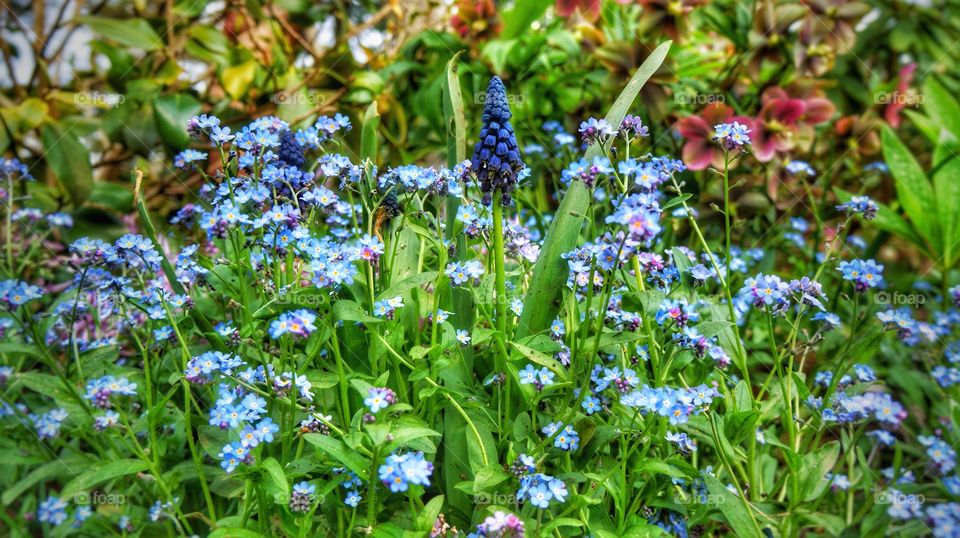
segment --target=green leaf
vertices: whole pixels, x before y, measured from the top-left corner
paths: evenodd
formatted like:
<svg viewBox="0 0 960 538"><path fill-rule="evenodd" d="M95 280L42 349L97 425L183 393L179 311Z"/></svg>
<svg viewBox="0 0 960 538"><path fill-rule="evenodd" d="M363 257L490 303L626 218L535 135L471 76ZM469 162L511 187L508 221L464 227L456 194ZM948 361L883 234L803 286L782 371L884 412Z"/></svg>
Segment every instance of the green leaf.
<svg viewBox="0 0 960 538"><path fill-rule="evenodd" d="M166 143L175 148L180 149L186 147L189 142L189 136L186 131L186 126L190 119L201 111L201 103L190 94L178 93L169 95L160 96L155 99L153 109L158 131Z"/></svg>
<svg viewBox="0 0 960 538"><path fill-rule="evenodd" d="M358 321L367 324L381 323L384 320L373 316L366 313L360 305L353 301L347 300L340 300L333 304L333 316L339 321Z"/></svg>
<svg viewBox="0 0 960 538"><path fill-rule="evenodd" d="M37 349L25 343L7 342L2 342L0 345L0 354L19 355L27 355L36 359L40 359L42 355Z"/></svg>
<svg viewBox="0 0 960 538"><path fill-rule="evenodd" d="M207 538L263 538L263 534L255 531L239 527L219 527L209 533Z"/></svg>
<svg viewBox="0 0 960 538"><path fill-rule="evenodd" d="M341 441L333 438L326 435L313 433L304 435L304 439L315 446L320 450L345 466L352 471L364 481L368 480L368 473L371 463L365 458L349 448Z"/></svg>
<svg viewBox="0 0 960 538"><path fill-rule="evenodd" d="M837 441L833 441L803 456L798 476L801 498L805 502L810 502L820 497L829 485L831 481L826 477L833 469L839 457L841 444ZM795 498L795 503L801 500Z"/></svg>
<svg viewBox="0 0 960 538"><path fill-rule="evenodd" d="M152 51L162 48L163 41L146 20L141 18L114 19L105 17L93 16L80 16L75 18L76 22L87 25L96 33L110 40L130 47L147 51Z"/></svg>
<svg viewBox="0 0 960 538"><path fill-rule="evenodd" d="M438 516L443 507L445 496L439 495L434 497L424 506L416 517L417 527L420 531L428 532L432 530Z"/></svg>
<svg viewBox="0 0 960 538"><path fill-rule="evenodd" d="M375 166L377 161L377 131L380 120L380 116L377 109L377 102L373 101L366 110L363 119L361 138L361 160L369 159Z"/></svg>
<svg viewBox="0 0 960 538"><path fill-rule="evenodd" d="M932 76L927 78L923 92L924 101L923 107L927 116L931 118L942 128L952 134L954 138L960 139L960 104L946 87L941 84L937 78Z"/></svg>
<svg viewBox="0 0 960 538"><path fill-rule="evenodd" d="M517 339L545 330L556 316L560 307L559 302L568 274L567 263L561 256L573 249L576 244L592 198L590 191L581 181L573 181L563 198L546 235L541 253L534 268L517 332ZM657 47L638 69L616 100L605 118L611 125L619 126L642 87L663 62L671 45L669 41ZM604 154L604 149L595 143L587 151L585 157L589 160L596 156Z"/></svg>
<svg viewBox="0 0 960 538"><path fill-rule="evenodd" d="M60 493L60 497L67 498L72 497L76 494L89 490L94 487L107 481L147 470L149 466L142 460L127 458L92 465L79 476L69 482Z"/></svg>
<svg viewBox="0 0 960 538"><path fill-rule="evenodd" d="M42 127L41 136L49 169L53 175L68 193L75 206L80 206L89 196L93 188L93 176L89 151L82 144L74 133L59 124L47 124Z"/></svg>
<svg viewBox="0 0 960 538"><path fill-rule="evenodd" d="M286 499L290 492L290 487L285 474L279 462L275 458L271 457L262 462L260 466L264 476L265 490L274 500L278 504L282 504Z"/></svg>
<svg viewBox="0 0 960 538"><path fill-rule="evenodd" d="M895 133L885 124L882 128L882 141L884 158L894 178L898 197L908 216L923 238L933 251L939 251L942 247L940 230L937 221L937 205L933 187L920 166L911 153L900 141Z"/></svg>
<svg viewBox="0 0 960 538"><path fill-rule="evenodd" d="M419 273L409 276L397 283L390 286L387 290L383 291L377 295L377 300L389 299L403 294L410 290L435 281L437 277L437 271L426 271L428 272Z"/></svg>
<svg viewBox="0 0 960 538"><path fill-rule="evenodd" d="M409 446L412 442L417 441L424 442L429 437L442 437L441 433L429 428L423 426L401 425L390 431L393 439L386 445L386 451L391 452L401 447Z"/></svg>
<svg viewBox="0 0 960 538"><path fill-rule="evenodd" d="M511 475L505 471L501 465L497 463L492 463L482 468L477 472L473 482L473 491L477 493L483 492L511 478Z"/></svg>
<svg viewBox="0 0 960 538"><path fill-rule="evenodd" d="M936 196L938 216L943 235L943 249L941 253L943 257L943 266L950 269L957 260L957 247L960 242L960 158L950 154L949 159L933 173L933 183Z"/></svg>
<svg viewBox="0 0 960 538"><path fill-rule="evenodd" d="M894 234L920 247L925 250L929 250L912 226L895 211L889 207L877 201L878 209L877 216L869 224L880 229ZM838 188L833 188L834 192L840 202L845 203L851 199L853 194Z"/></svg>
<svg viewBox="0 0 960 538"><path fill-rule="evenodd" d="M250 60L241 64L225 68L221 71L220 78L224 89L232 99L238 100L244 96L253 82L256 75L257 63L255 60Z"/></svg>
<svg viewBox="0 0 960 538"><path fill-rule="evenodd" d="M499 39L509 39L518 37L530 31L530 27L533 22L542 17L548 8L554 4L554 0L525 0L520 2L515 2L513 8L503 13L504 27Z"/></svg>
<svg viewBox="0 0 960 538"><path fill-rule="evenodd" d="M518 343L510 341L510 345L516 349L523 357L536 364L547 368L552 371L557 375L559 380L565 381L569 381L569 373L561 364L550 355Z"/></svg>
<svg viewBox="0 0 960 538"><path fill-rule="evenodd" d="M86 467L88 463L85 459L74 456L57 459L34 468L18 482L12 486L6 487L0 500L4 506L8 506L12 503L17 501L21 494L40 482L71 475L73 469Z"/></svg>
<svg viewBox="0 0 960 538"><path fill-rule="evenodd" d="M134 204L137 209L145 234L154 244L159 245L157 238L157 233L145 203L140 194L143 175L140 170L135 169L132 174L134 185ZM225 351L226 347L221 336L216 332L209 320L197 307L190 309L190 315L198 327L205 335L215 349ZM178 294L184 294L184 289L181 283L177 280L176 271L170 262L165 256L161 256L161 267L173 291Z"/></svg>
<svg viewBox="0 0 960 538"><path fill-rule="evenodd" d="M760 538L761 534L755 522L751 517L746 501L730 491L714 476L703 476L709 493L708 503L720 510L738 538Z"/></svg>

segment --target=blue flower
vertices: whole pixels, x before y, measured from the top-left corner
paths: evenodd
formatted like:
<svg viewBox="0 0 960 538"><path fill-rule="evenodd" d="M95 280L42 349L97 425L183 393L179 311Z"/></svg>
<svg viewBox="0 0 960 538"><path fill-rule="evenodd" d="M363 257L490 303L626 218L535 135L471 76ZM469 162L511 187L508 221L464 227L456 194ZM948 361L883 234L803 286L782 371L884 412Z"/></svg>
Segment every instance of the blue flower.
<svg viewBox="0 0 960 538"><path fill-rule="evenodd" d="M44 501L39 504L37 512L37 520L43 523L48 523L55 526L59 525L65 521L68 517L66 510L67 502L56 496L49 496Z"/></svg>
<svg viewBox="0 0 960 538"><path fill-rule="evenodd" d="M580 123L579 132L584 142L588 143L594 141L603 142L609 137L617 136L617 130L608 123L606 119L597 119L592 117Z"/></svg>
<svg viewBox="0 0 960 538"><path fill-rule="evenodd" d="M602 405L600 400L593 396L588 396L583 399L581 406L589 416L596 412L602 409Z"/></svg>
<svg viewBox="0 0 960 538"><path fill-rule="evenodd" d="M364 404L367 406L371 413L376 413L392 404L396 402L396 396L393 390L383 387L371 387L368 391L368 397L364 400Z"/></svg>
<svg viewBox="0 0 960 538"><path fill-rule="evenodd" d="M851 215L856 214L862 214L865 220L871 220L876 217L878 211L878 207L875 202L866 196L853 196L850 201L836 206L837 209Z"/></svg>
<svg viewBox="0 0 960 538"><path fill-rule="evenodd" d="M810 177L816 176L816 172L810 164L805 161L799 160L793 160L787 164L785 168L788 173L793 175L804 174Z"/></svg>
<svg viewBox="0 0 960 538"><path fill-rule="evenodd" d="M884 287L884 281L882 273L884 268L882 265L877 264L875 260L864 260L857 259L850 261L844 261L840 262L838 269L842 274L843 279L854 282L856 292L865 292L867 289L880 287Z"/></svg>
<svg viewBox="0 0 960 538"><path fill-rule="evenodd" d="M713 138L717 142L728 151L738 149L751 143L749 133L751 132L746 126L736 121L726 124L721 124L714 126L715 134Z"/></svg>
<svg viewBox="0 0 960 538"><path fill-rule="evenodd" d="M417 451L403 454L392 454L387 457L384 464L379 467L378 474L381 481L393 492L405 492L411 484L426 486L430 486L430 479L433 469L433 464L425 460L422 452Z"/></svg>

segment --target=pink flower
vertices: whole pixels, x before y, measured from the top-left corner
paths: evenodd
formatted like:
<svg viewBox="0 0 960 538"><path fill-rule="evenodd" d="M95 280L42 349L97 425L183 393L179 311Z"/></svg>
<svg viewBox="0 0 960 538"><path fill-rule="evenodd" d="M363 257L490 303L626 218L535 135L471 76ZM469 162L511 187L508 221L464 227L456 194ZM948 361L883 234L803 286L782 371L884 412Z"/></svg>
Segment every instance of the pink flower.
<svg viewBox="0 0 960 538"><path fill-rule="evenodd" d="M591 21L595 21L599 18L601 5L601 0L556 0L555 8L558 16L565 18L569 17L579 10L581 16Z"/></svg>
<svg viewBox="0 0 960 538"><path fill-rule="evenodd" d="M693 115L683 118L677 122L676 131L686 139L682 152L682 159L690 170L703 170L712 164L716 168L723 168L723 149L712 139L715 133L714 126L736 121L753 131L754 121L746 117L734 115L733 109L722 103L710 103L697 115Z"/></svg>
<svg viewBox="0 0 960 538"><path fill-rule="evenodd" d="M753 151L758 160L765 162L772 160L778 152L786 152L798 146L806 146L813 141L813 126L825 122L833 115L835 108L831 102L815 90L801 93L795 91L796 97L783 88L775 87L763 92L761 109L754 121L755 130L752 134Z"/></svg>
<svg viewBox="0 0 960 538"><path fill-rule="evenodd" d="M884 111L884 117L889 124L894 128L899 127L901 121L900 112L909 103L908 95L909 87L912 82L917 65L916 63L911 63L904 66L900 71L898 76L899 80L894 97L886 107Z"/></svg>

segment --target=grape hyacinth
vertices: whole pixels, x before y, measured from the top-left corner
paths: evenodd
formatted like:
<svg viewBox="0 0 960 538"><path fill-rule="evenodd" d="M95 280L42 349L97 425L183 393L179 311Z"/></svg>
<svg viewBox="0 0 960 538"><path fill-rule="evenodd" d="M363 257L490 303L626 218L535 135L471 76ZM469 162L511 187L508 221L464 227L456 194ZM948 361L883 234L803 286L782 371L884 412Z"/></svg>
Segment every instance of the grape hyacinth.
<svg viewBox="0 0 960 538"><path fill-rule="evenodd" d="M487 91L484 109L482 116L482 126L471 163L480 183L484 205L490 205L493 193L499 190L502 195L501 204L507 207L511 202L510 192L516 187L518 174L524 167L513 129L509 121L512 115L503 82L495 75L490 81Z"/></svg>

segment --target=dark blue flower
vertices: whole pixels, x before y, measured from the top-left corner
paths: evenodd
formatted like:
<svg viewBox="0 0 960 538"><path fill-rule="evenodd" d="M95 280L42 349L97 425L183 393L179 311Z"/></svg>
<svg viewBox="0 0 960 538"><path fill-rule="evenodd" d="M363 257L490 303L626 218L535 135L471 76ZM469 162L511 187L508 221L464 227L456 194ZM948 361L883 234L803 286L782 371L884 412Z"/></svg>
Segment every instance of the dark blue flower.
<svg viewBox="0 0 960 538"><path fill-rule="evenodd" d="M489 83L482 118L482 126L472 162L484 196L483 204L490 205L493 191L500 190L502 194L502 205L509 205L511 201L510 193L517 183L517 175L524 167L513 129L510 123L511 113L504 85L499 77L494 76Z"/></svg>
<svg viewBox="0 0 960 538"><path fill-rule="evenodd" d="M287 166L298 168L302 169L305 162L304 152L302 147L298 142L293 132L289 130L284 130L280 135L280 144L277 153L280 162Z"/></svg>

